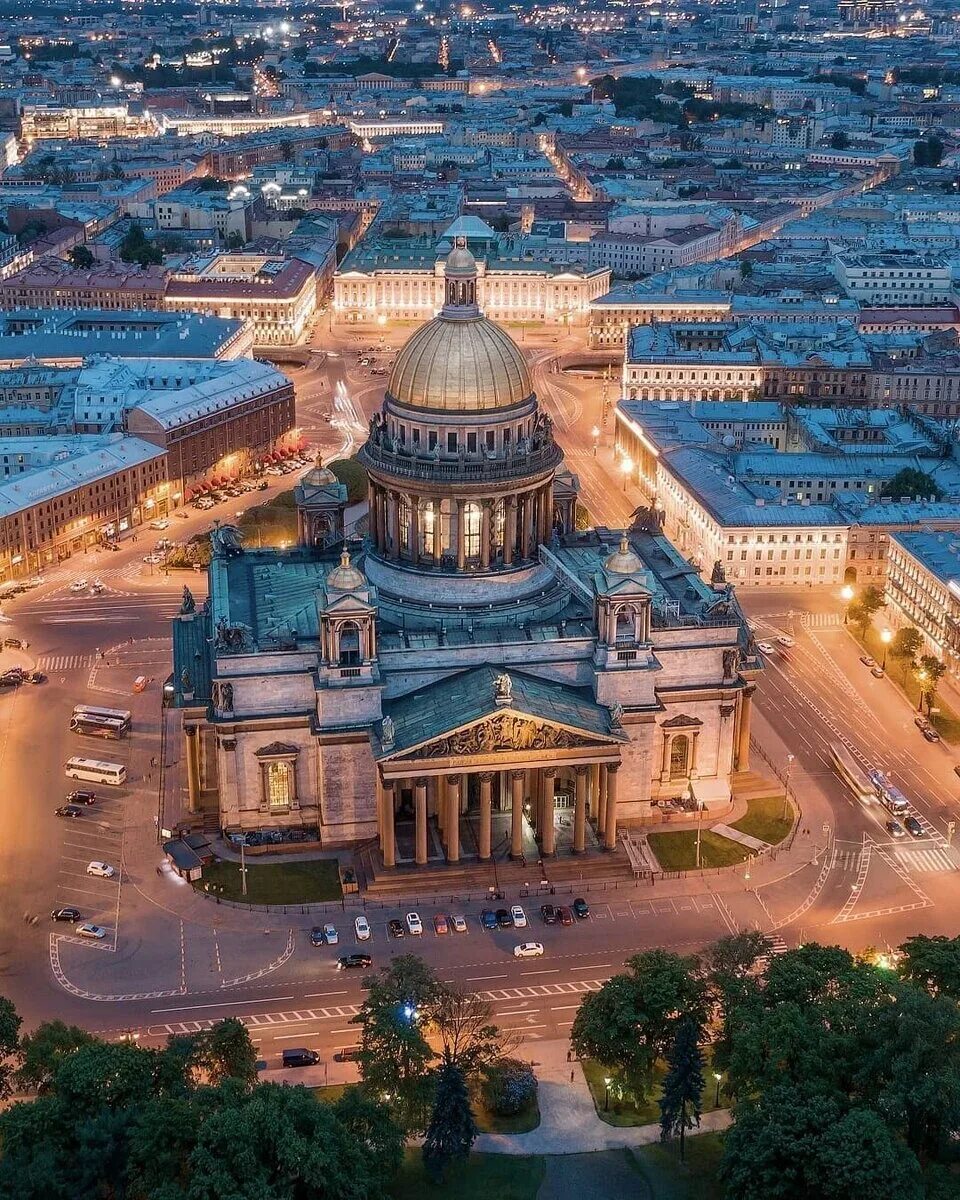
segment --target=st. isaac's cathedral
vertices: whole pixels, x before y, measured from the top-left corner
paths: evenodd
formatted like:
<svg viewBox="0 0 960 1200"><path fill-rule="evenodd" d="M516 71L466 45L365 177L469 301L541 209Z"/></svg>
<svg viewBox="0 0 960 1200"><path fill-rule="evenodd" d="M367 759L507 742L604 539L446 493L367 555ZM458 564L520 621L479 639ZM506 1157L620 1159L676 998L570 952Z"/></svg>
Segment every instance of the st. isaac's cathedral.
<svg viewBox="0 0 960 1200"><path fill-rule="evenodd" d="M359 457L369 476L366 536L344 539L345 488L320 464L305 475L296 491L300 544L287 550L246 548L231 527L214 531L208 602L174 620L175 702L182 716L190 808L219 806L219 826L227 832L297 828L322 846L377 845L379 868L614 850L624 827L657 824L680 805L722 813L730 804L732 774L747 769L755 657L743 618L723 580L709 586L659 531L655 512L640 513L632 531L575 530L576 484L537 400L523 356L506 332L478 311L474 256L458 245L445 262L445 305L398 353L382 405Z"/></svg>

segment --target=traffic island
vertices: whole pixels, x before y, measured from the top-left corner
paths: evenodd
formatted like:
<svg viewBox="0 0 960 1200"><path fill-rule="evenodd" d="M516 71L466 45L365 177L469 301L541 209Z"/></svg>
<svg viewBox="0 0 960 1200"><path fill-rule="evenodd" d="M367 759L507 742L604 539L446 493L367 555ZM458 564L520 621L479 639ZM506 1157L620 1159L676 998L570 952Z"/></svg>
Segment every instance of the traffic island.
<svg viewBox="0 0 960 1200"><path fill-rule="evenodd" d="M244 868L239 862L220 860L204 866L202 878L193 885L197 891L210 897L230 902L257 905L295 905L339 901L343 898L337 859L319 859L311 861L295 861L279 863L246 863ZM246 892L243 888L243 870L246 874Z"/></svg>

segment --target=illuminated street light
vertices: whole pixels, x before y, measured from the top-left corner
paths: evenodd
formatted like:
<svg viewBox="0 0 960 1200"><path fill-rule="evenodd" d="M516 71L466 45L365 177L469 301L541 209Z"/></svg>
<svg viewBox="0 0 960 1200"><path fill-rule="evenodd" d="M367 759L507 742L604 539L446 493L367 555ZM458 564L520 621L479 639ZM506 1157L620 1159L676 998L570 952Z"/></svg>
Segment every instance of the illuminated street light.
<svg viewBox="0 0 960 1200"><path fill-rule="evenodd" d="M844 620L844 624L848 624L849 611L849 607L855 595L855 590L851 585L847 584L841 588L840 595L845 604Z"/></svg>
<svg viewBox="0 0 960 1200"><path fill-rule="evenodd" d="M917 674L916 678L920 687L920 692L918 700L918 711L922 713L923 704L924 685L928 677L928 673L925 669L921 669Z"/></svg>
<svg viewBox="0 0 960 1200"><path fill-rule="evenodd" d="M715 1108L719 1108L720 1094L720 1086L722 1075L719 1071L713 1073L716 1084L715 1104Z"/></svg>
<svg viewBox="0 0 960 1200"><path fill-rule="evenodd" d="M605 1092L604 1111L609 1112L609 1095L610 1085L612 1081L610 1077L604 1077Z"/></svg>
<svg viewBox="0 0 960 1200"><path fill-rule="evenodd" d="M597 448L600 443L600 429L595 425L590 431L590 435L593 439L593 457L597 458Z"/></svg>
<svg viewBox="0 0 960 1200"><path fill-rule="evenodd" d="M122 85L122 81L120 77L116 75L112 75L110 79L110 86L115 89L119 89Z"/></svg>
<svg viewBox="0 0 960 1200"><path fill-rule="evenodd" d="M883 629L880 634L880 639L884 647L881 665L881 670L885 670L888 647L893 637L893 633L888 629Z"/></svg>
<svg viewBox="0 0 960 1200"><path fill-rule="evenodd" d="M623 491L626 491L627 482L634 465L632 459L628 456L624 456L619 467L623 473Z"/></svg>

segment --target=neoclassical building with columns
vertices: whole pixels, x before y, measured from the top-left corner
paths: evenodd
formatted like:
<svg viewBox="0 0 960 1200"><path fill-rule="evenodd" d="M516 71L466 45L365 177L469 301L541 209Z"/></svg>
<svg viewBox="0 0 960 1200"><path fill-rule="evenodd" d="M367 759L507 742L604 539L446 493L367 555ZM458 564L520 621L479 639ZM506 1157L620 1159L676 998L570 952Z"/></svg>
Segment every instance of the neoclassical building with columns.
<svg viewBox="0 0 960 1200"><path fill-rule="evenodd" d="M343 542L344 490L320 463L304 477L296 493L301 538L290 550L246 549L230 527L215 532L208 603L174 621L175 689L184 727L189 808L209 811L228 832L296 827L323 846L374 846L378 869L614 851L624 828L657 824L681 806L724 812L731 803L731 777L749 765L751 700L758 663L746 624L727 585L706 583L661 533L655 513L640 514L631 531L575 530L576 479L568 473L518 346L477 308L475 261L462 245L445 262L445 306L401 349L360 459L368 473L369 520L365 538Z"/></svg>

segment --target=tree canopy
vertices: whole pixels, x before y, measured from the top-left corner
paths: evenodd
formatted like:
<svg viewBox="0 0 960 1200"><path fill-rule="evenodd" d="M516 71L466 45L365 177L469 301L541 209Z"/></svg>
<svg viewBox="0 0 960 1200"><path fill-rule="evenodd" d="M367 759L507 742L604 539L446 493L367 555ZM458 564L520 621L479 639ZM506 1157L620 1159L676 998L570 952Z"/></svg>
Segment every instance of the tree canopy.
<svg viewBox="0 0 960 1200"><path fill-rule="evenodd" d="M944 495L942 489L932 476L917 468L907 467L902 469L884 483L880 493L882 497L888 496L896 500L906 496L911 499L915 496L939 499Z"/></svg>

